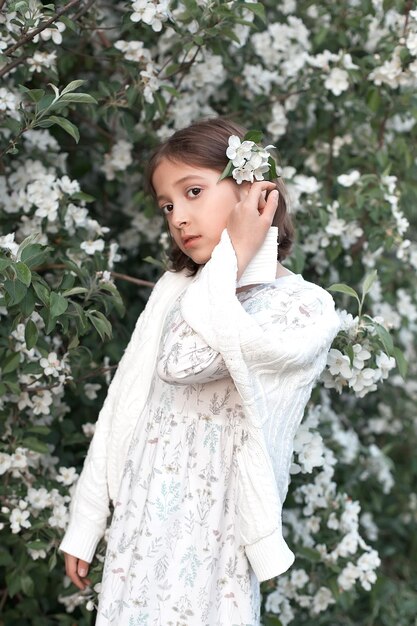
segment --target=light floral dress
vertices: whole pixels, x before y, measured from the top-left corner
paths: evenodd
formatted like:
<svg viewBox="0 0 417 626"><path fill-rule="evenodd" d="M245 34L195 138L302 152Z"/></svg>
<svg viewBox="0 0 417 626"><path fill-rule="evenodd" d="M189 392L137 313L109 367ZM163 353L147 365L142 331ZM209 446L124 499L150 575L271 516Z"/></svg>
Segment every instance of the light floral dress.
<svg viewBox="0 0 417 626"><path fill-rule="evenodd" d="M207 346L183 319L180 310L181 295L168 313L162 334L157 364L146 408L138 421L137 430L146 419L146 440L143 448L138 449L139 438L135 432L131 442L111 525L105 562L96 626L260 626L260 586L240 542L237 510L238 492L236 450L246 442L245 418L237 391L220 355ZM267 309L273 290L285 276L269 286L260 285L238 295L243 307L251 314Z"/></svg>

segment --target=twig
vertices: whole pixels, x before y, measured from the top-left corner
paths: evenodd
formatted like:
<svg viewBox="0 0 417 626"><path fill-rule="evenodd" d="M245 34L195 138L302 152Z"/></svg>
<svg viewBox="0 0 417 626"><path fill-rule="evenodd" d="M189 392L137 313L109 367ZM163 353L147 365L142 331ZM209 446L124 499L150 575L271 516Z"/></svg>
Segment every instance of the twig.
<svg viewBox="0 0 417 626"><path fill-rule="evenodd" d="M116 278L139 285L149 287L154 287L155 283L120 273L111 271L110 274ZM64 269L66 268L65 264L48 264L37 267L33 268L32 272L33 271L38 272L45 271L51 269Z"/></svg>
<svg viewBox="0 0 417 626"><path fill-rule="evenodd" d="M411 10L413 6L413 0L408 0L405 7L405 19L403 31L402 36L405 37L407 31L409 19L409 15Z"/></svg>
<svg viewBox="0 0 417 626"><path fill-rule="evenodd" d="M2 593L0 601L0 614L1 614L6 601L8 596L8 589L6 588L2 590ZM1 4L0 7L1 9Z"/></svg>
<svg viewBox="0 0 417 626"><path fill-rule="evenodd" d="M156 283L140 279L139 279L123 274L116 272L110 271L111 275L115 277L138 285L150 287L154 287Z"/></svg>
<svg viewBox="0 0 417 626"><path fill-rule="evenodd" d="M100 375L117 368L118 364L110 366L96 369L74 380L69 378L68 382L72 382L76 384L86 379L90 378L94 376ZM56 382L52 384L44 386L37 386L35 387L22 385L22 390L26 392L36 392L40 391L49 390L58 386L62 384L61 382Z"/></svg>
<svg viewBox="0 0 417 626"><path fill-rule="evenodd" d="M73 6L80 3L81 0L70 0L70 2L61 9L53 16L39 27L29 32L12 46L3 52L6 56L9 56L19 48L26 43L30 41L38 34L47 28L52 24L59 19L59 17L69 10Z"/></svg>
<svg viewBox="0 0 417 626"><path fill-rule="evenodd" d="M17 66L24 62L29 56L30 55L24 55L4 66L0 71L0 77L2 77L6 75L6 74Z"/></svg>
<svg viewBox="0 0 417 626"><path fill-rule="evenodd" d="M85 6L79 9L79 10L73 17L74 20L77 20L88 11L93 4L95 4L96 0L89 0Z"/></svg>

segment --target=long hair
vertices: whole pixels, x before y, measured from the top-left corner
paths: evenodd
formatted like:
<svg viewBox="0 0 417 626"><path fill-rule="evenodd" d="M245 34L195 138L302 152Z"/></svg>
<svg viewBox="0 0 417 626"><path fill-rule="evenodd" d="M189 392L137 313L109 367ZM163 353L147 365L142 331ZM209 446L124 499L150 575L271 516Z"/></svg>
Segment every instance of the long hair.
<svg viewBox="0 0 417 626"><path fill-rule="evenodd" d="M226 152L230 135L236 135L242 139L246 132L245 128L227 119L219 117L212 119L198 121L183 129L177 131L170 137L156 148L150 158L145 175L145 185L148 191L156 200L156 193L152 183L152 178L156 168L163 159L216 170L221 173L228 163ZM272 181L276 183L279 194L278 206L272 224L278 227L278 260L281 261L289 255L294 238L294 228L287 208L288 202L286 189L281 177ZM169 257L172 271L179 271L187 267L191 275L195 275L200 266L180 250L173 240Z"/></svg>

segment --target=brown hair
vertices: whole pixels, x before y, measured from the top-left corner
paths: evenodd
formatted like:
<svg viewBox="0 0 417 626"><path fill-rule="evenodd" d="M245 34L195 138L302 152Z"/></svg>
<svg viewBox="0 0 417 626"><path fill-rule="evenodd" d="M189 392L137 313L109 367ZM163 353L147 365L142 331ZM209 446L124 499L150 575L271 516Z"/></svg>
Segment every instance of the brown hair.
<svg viewBox="0 0 417 626"><path fill-rule="evenodd" d="M237 135L242 139L246 132L245 128L227 119L218 117L213 119L198 121L183 129L177 131L157 148L151 156L145 176L145 184L149 192L156 198L156 193L152 183L152 178L156 168L163 158L192 165L217 170L220 174L228 163L226 152L230 135ZM290 252L294 237L294 228L287 207L287 195L284 183L281 178L274 179L279 193L278 206L272 224L279 228L278 243L278 260L280 261L286 258ZM173 240L172 247L169 257L172 271L179 271L186 268L194 275L200 266L179 249Z"/></svg>

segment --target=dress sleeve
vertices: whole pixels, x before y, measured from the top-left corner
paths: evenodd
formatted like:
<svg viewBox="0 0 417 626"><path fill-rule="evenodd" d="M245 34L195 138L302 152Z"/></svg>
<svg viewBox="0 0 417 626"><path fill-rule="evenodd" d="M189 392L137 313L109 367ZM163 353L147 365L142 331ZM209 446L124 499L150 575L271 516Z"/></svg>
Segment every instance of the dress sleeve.
<svg viewBox="0 0 417 626"><path fill-rule="evenodd" d="M194 331L183 318L177 302L166 322L157 364L157 371L160 378L169 383L186 384L205 383L225 378L230 376L229 372L220 353L210 347L199 334Z"/></svg>

